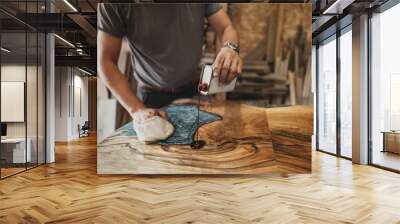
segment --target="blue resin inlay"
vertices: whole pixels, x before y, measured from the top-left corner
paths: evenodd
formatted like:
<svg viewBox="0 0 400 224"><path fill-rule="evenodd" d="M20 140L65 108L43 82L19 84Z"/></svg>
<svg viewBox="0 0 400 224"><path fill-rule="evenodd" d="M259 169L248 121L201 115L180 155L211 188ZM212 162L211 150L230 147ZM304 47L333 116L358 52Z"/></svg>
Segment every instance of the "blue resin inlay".
<svg viewBox="0 0 400 224"><path fill-rule="evenodd" d="M175 129L173 134L165 140L163 140L156 143L164 145L183 144L191 144L193 141L193 137L197 130L197 106L191 105L171 105L161 109L166 112L169 120ZM199 126L222 119L219 115L200 110L199 115ZM117 130L113 136L136 136L133 126L131 121Z"/></svg>

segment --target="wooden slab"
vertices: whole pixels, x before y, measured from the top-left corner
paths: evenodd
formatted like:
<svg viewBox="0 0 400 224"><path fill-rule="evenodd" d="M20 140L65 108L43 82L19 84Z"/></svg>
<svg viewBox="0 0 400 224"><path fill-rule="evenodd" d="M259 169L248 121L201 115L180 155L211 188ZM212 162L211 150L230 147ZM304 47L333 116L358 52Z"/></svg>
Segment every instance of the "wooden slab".
<svg viewBox="0 0 400 224"><path fill-rule="evenodd" d="M311 172L311 164L312 160L311 151L311 140L313 132L313 106L292 106L288 107L266 109L268 116L269 126L271 130L274 150L276 161L283 172L292 173L304 173Z"/></svg>
<svg viewBox="0 0 400 224"><path fill-rule="evenodd" d="M280 172L280 168L276 165L271 134L268 125L267 115L265 110L257 110L253 107L238 103L224 102L218 102L202 108L204 110L221 115L224 119L203 126L198 129L199 133L200 139L205 140L207 144L204 148L197 150L190 149L190 146L180 145L161 146L156 144L150 145L146 145L137 141L136 137L113 137L107 138L98 145L98 151L97 170L99 174L254 174L275 173Z"/></svg>

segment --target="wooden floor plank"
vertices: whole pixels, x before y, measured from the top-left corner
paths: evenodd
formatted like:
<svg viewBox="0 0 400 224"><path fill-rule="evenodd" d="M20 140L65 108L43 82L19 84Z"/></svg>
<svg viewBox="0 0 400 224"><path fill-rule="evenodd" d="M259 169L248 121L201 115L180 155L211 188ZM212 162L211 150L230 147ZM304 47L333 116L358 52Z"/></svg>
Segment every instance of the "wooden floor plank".
<svg viewBox="0 0 400 224"><path fill-rule="evenodd" d="M42 166L0 181L0 223L154 223L365 223L400 223L400 175L369 166L355 165L349 161L318 152L313 152L312 174L276 175L207 175L203 176L193 175L96 175L96 140L94 136L65 144L56 144L56 163Z"/></svg>

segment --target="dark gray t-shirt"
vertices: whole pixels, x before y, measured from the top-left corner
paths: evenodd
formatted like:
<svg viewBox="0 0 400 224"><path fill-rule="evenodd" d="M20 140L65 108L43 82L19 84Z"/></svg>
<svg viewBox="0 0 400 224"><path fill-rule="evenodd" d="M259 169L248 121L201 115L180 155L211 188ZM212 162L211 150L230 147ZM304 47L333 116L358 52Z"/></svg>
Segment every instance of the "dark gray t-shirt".
<svg viewBox="0 0 400 224"><path fill-rule="evenodd" d="M204 18L216 13L221 7L218 3L202 4L117 4L103 3L98 5L98 29L117 37L126 37L128 41L134 57L135 73L135 78L141 83L150 86L164 88L175 88L187 84L196 79L196 71L202 52L204 22Z"/></svg>

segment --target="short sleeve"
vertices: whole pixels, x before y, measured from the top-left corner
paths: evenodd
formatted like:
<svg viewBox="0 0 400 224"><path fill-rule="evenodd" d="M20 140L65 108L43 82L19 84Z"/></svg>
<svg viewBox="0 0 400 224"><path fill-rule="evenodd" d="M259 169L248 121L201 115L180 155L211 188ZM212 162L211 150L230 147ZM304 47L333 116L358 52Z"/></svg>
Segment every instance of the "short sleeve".
<svg viewBox="0 0 400 224"><path fill-rule="evenodd" d="M205 17L208 17L214 14L222 8L222 5L218 3L209 3L205 4Z"/></svg>
<svg viewBox="0 0 400 224"><path fill-rule="evenodd" d="M117 37L122 37L126 35L126 34L127 26L126 28L127 21L125 21L125 16L119 4L102 3L98 3L98 12L97 29L110 34Z"/></svg>

